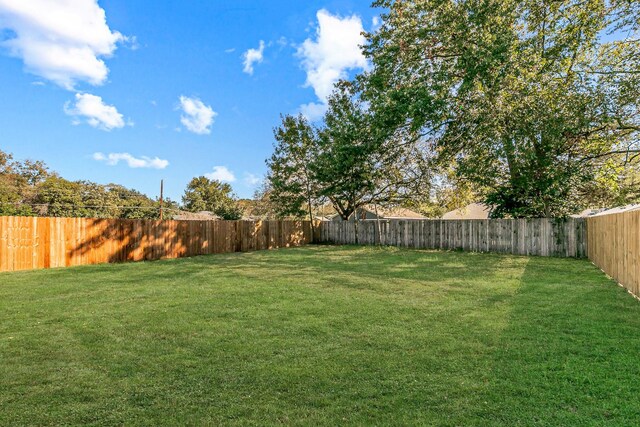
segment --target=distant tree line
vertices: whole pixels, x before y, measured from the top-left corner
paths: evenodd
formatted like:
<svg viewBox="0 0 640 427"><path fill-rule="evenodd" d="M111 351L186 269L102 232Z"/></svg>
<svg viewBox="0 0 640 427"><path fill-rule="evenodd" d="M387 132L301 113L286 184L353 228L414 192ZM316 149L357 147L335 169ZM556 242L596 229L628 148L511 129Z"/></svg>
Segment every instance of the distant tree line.
<svg viewBox="0 0 640 427"><path fill-rule="evenodd" d="M494 217L563 217L585 208L618 205L640 201L640 2L628 0L558 0L553 2L534 0L377 0L373 6L384 8L381 27L367 34L363 50L373 66L351 82L340 81L328 101L328 109L321 123L309 123L303 116L284 116L275 131L275 149L268 161L268 197L277 216L311 216L314 207L328 202L345 219L363 204L406 205L432 215L477 200L492 206Z"/></svg>
<svg viewBox="0 0 640 427"><path fill-rule="evenodd" d="M103 185L88 181L70 181L49 170L42 161L18 161L13 159L12 155L0 150L0 215L114 218L143 219L157 219L159 215L159 202L137 191L115 184ZM164 202L166 217L170 217L179 206L167 198Z"/></svg>
<svg viewBox="0 0 640 427"><path fill-rule="evenodd" d="M30 160L18 161L10 154L0 150L0 215L28 216L77 217L139 219L159 219L160 201L139 192L117 184L99 184L85 180L70 181L49 170L44 162ZM230 185L203 177L196 177L187 185L183 198L184 207L166 197L163 201L163 219L172 219L181 209L192 212L209 211L224 219L238 219L244 216Z"/></svg>

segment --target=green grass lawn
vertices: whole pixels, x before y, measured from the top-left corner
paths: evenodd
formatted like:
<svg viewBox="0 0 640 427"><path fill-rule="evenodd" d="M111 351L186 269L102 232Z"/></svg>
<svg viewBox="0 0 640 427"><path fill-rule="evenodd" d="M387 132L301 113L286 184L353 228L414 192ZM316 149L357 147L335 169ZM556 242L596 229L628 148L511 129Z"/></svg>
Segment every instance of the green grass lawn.
<svg viewBox="0 0 640 427"><path fill-rule="evenodd" d="M0 274L0 425L274 425L398 425L503 426L636 425L640 419L640 304L586 260L541 258L372 248L312 246L303 248L141 263Z"/></svg>

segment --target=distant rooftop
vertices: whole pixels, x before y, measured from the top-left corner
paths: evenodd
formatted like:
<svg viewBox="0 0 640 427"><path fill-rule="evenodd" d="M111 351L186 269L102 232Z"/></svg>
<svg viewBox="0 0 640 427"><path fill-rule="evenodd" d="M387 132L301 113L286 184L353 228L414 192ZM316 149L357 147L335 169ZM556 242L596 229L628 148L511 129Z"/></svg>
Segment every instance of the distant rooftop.
<svg viewBox="0 0 640 427"><path fill-rule="evenodd" d="M632 204L628 205L601 210L591 215L586 215L589 216L599 216L618 213L627 212L638 210L640 209L640 204Z"/></svg>
<svg viewBox="0 0 640 427"><path fill-rule="evenodd" d="M191 212L185 211L180 211L179 214L175 215L173 219L176 220L189 220L193 221L202 220L217 220L222 219L210 211Z"/></svg>
<svg viewBox="0 0 640 427"><path fill-rule="evenodd" d="M490 207L482 203L472 203L462 208L456 209L452 211L445 213L442 217L442 219L452 220L467 219L488 219L491 209Z"/></svg>

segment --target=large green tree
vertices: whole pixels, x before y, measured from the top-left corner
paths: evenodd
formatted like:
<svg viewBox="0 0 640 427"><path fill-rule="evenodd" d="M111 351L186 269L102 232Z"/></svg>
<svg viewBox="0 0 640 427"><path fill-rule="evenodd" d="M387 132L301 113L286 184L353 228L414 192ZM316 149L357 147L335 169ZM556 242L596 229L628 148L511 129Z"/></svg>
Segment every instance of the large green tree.
<svg viewBox="0 0 640 427"><path fill-rule="evenodd" d="M319 195L328 198L339 215L346 220L360 207L370 204L390 205L403 203L412 198L418 198L429 192L429 163L422 142L415 133L406 129L399 129L389 132L377 122L377 117L371 113L352 83L341 81L336 86L335 90L328 100L328 110L324 118L324 123L319 132L317 156L311 166L317 186Z"/></svg>
<svg viewBox="0 0 640 427"><path fill-rule="evenodd" d="M328 109L321 124L317 127L313 126L303 117L284 116L282 126L275 131L276 142L275 152L267 162L269 169L270 201L274 203L280 216L293 216L312 215L313 208L328 199L337 213L346 221L359 207L369 204L398 204L429 191L429 165L422 142L415 133L402 129L390 132L380 127L351 82L341 81L336 85L335 90L328 100Z"/></svg>
<svg viewBox="0 0 640 427"><path fill-rule="evenodd" d="M635 160L632 154L638 151L640 75L640 44L638 36L638 2L594 0L459 0L381 0L375 5L387 8L381 28L368 36L365 52L373 64L372 71L360 79L373 112L388 129L411 129L431 143L431 150L443 163L455 162L457 174L486 189L485 201L495 206L494 215L521 217L566 215L585 205L584 190L598 180L615 177L613 170Z"/></svg>
<svg viewBox="0 0 640 427"><path fill-rule="evenodd" d="M210 211L223 218L229 220L236 220L242 218L242 213L236 202L231 186L227 183L224 183L214 179L210 179L204 176L194 178L189 182L182 198L183 204L185 209L192 212L206 211Z"/></svg>
<svg viewBox="0 0 640 427"><path fill-rule="evenodd" d="M313 175L312 165L318 155L318 132L303 115L295 116L287 115L282 118L282 124L274 130L275 143L273 155L266 162L269 169L267 177L267 184L269 188L269 199L278 217L307 217L313 221L312 209L319 197L317 183Z"/></svg>

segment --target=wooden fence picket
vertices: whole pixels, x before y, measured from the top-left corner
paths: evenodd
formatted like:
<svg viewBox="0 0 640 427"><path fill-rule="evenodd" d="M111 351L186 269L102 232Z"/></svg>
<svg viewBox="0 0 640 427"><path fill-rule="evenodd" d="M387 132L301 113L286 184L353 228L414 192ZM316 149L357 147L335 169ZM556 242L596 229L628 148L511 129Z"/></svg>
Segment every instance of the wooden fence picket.
<svg viewBox="0 0 640 427"><path fill-rule="evenodd" d="M305 245L313 240L310 221L172 221L68 218L0 217L0 272L115 262L153 260L198 255L267 249Z"/></svg>
<svg viewBox="0 0 640 427"><path fill-rule="evenodd" d="M478 220L384 220L380 222L381 236L377 232L378 224L374 220L363 221L358 224L358 243L368 245L383 243L392 246L429 249L454 250L463 250L481 252L494 252L529 255L577 257L585 257L587 253L586 233L582 232L585 223L584 219L569 218L560 220L542 219L500 219ZM355 244L355 227L353 222L328 221L320 224L320 232L321 242L340 244Z"/></svg>

